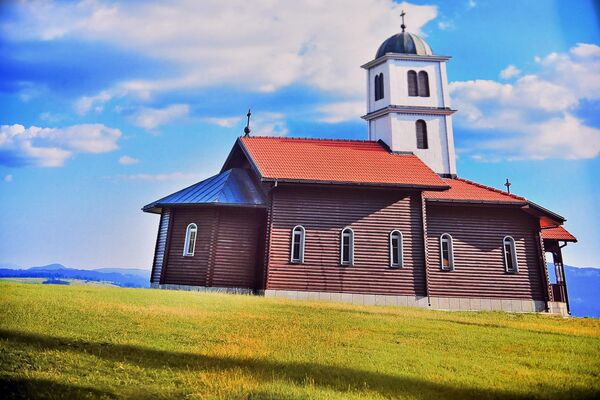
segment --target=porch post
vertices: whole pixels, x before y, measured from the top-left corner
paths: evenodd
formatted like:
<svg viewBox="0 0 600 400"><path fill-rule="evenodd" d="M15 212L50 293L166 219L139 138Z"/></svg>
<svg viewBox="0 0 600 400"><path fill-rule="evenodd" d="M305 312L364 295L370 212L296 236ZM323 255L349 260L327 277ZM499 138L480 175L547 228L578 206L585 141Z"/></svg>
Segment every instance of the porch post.
<svg viewBox="0 0 600 400"><path fill-rule="evenodd" d="M555 266L557 279L557 283L559 286L565 302L566 303L567 311L570 315L570 308L567 289L567 285L562 255L562 247L558 245L558 241L553 252L553 258Z"/></svg>

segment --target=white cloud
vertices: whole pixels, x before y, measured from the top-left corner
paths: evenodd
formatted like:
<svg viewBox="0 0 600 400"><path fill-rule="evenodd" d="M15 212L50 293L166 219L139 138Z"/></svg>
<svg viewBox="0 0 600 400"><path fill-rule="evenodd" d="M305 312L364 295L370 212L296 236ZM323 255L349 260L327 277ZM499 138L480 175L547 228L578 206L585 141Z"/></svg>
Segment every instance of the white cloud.
<svg viewBox="0 0 600 400"><path fill-rule="evenodd" d="M13 181L13 175L9 174L7 175L5 175L3 179L5 181L3 182L9 183Z"/></svg>
<svg viewBox="0 0 600 400"><path fill-rule="evenodd" d="M189 106L186 104L174 104L163 108L149 108L143 107L130 117L130 121L135 125L146 129L151 130L161 125L163 125L177 118L185 116L189 113Z"/></svg>
<svg viewBox="0 0 600 400"><path fill-rule="evenodd" d="M236 0L225 2L214 0L198 2L185 0L169 2L105 2L97 0L74 3L47 1L40 3L21 3L19 16L4 24L4 35L12 40L45 40L72 39L98 41L135 51L149 57L173 64L177 72L160 79L133 79L123 82L113 89L149 95L154 91L228 85L259 91L272 91L289 84L300 84L327 91L358 94L363 92L364 76L358 66L372 59L377 48L385 38L399 31L399 13L403 8L407 13L406 23L409 31L419 33L424 24L437 16L436 6L422 6L385 0L342 0L320 1L307 0L281 3L265 0L252 1ZM80 111L91 110L90 103L106 101L92 96L77 105Z"/></svg>
<svg viewBox="0 0 600 400"><path fill-rule="evenodd" d="M456 27L453 21L449 20L446 20L438 22L438 28L442 30L452 30L456 29Z"/></svg>
<svg viewBox="0 0 600 400"><path fill-rule="evenodd" d="M287 135L288 131L284 115L280 113L270 113L256 113L250 123L251 131L251 135L256 136L283 136Z"/></svg>
<svg viewBox="0 0 600 400"><path fill-rule="evenodd" d="M84 96L78 99L75 103L75 109L78 114L83 115L87 114L93 107L96 112L103 112L103 105L114 96L108 91L102 91L96 95L92 96Z"/></svg>
<svg viewBox="0 0 600 400"><path fill-rule="evenodd" d="M521 74L521 70L519 69L515 66L511 64L512 65L509 65L504 69L500 72L500 77L503 79L509 79L517 76Z"/></svg>
<svg viewBox="0 0 600 400"><path fill-rule="evenodd" d="M579 44L567 53L553 53L545 57L536 59L540 70L534 75L526 75L511 83L502 83L490 80L454 82L449 85L454 104L459 110L455 117L458 127L482 133L475 142L470 144L472 151L480 157L482 150L493 151L494 155L486 158L533 159L558 158L570 159L595 158L600 152L600 130L586 125L575 113L582 99L600 100L600 46Z"/></svg>
<svg viewBox="0 0 600 400"><path fill-rule="evenodd" d="M366 114L366 105L364 101L350 101L346 102L341 102L324 105L317 109L317 111L324 115L320 120L321 122L332 123L336 123L355 120L354 121L359 120L360 116Z"/></svg>
<svg viewBox="0 0 600 400"><path fill-rule="evenodd" d="M67 159L78 153L101 153L113 151L118 148L117 141L122 135L119 129L110 128L100 124L87 124L77 125L61 128L42 128L33 126L26 128L22 125L17 124L0 126L0 164L11 166L32 165L44 167L58 167L63 165Z"/></svg>
<svg viewBox="0 0 600 400"><path fill-rule="evenodd" d="M220 126L225 128L229 128L233 127L237 124L242 120L242 118L238 116L234 116L236 117L207 117L202 119L204 122Z"/></svg>
<svg viewBox="0 0 600 400"><path fill-rule="evenodd" d="M124 165L133 165L139 163L139 159L137 159L133 157L125 155L123 156L121 156L118 160L119 164Z"/></svg>
<svg viewBox="0 0 600 400"><path fill-rule="evenodd" d="M124 175L119 175L118 179L122 180L131 181L163 181L186 180L191 180L198 179L200 175L196 174L179 172L174 172L172 173L150 174L145 173Z"/></svg>
<svg viewBox="0 0 600 400"><path fill-rule="evenodd" d="M472 9L472 8L476 7L477 4L475 0L468 0L467 3L467 7L468 9Z"/></svg>

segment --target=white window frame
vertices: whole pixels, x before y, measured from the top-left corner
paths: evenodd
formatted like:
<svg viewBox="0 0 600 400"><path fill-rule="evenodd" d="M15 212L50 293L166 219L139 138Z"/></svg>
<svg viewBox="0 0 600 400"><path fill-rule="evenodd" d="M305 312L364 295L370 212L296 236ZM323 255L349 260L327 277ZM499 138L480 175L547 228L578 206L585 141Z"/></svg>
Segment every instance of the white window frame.
<svg viewBox="0 0 600 400"><path fill-rule="evenodd" d="M304 227L299 224L292 229L291 236L290 262L292 263L299 264L304 263L305 241L306 231ZM300 244L300 256L298 259L294 259L295 235L297 229L300 229L301 233Z"/></svg>
<svg viewBox="0 0 600 400"><path fill-rule="evenodd" d="M441 270L446 271L453 271L455 268L454 247L453 242L453 237L447 233L443 233L440 237L440 266ZM449 266L445 268L443 261L443 241L446 236L449 238L449 253L448 251L449 259Z"/></svg>
<svg viewBox="0 0 600 400"><path fill-rule="evenodd" d="M505 270L508 273L518 273L519 271L518 263L518 259L516 251L516 243L515 239L511 236L508 235L503 238L502 243L502 250L504 262ZM514 269L510 270L508 269L508 265L505 248L505 241L508 239L512 244L511 249L511 253Z"/></svg>
<svg viewBox="0 0 600 400"><path fill-rule="evenodd" d="M340 236L340 265L345 266L354 266L354 252L355 234L352 228L348 227L342 229ZM349 255L349 260L344 262L343 256L344 232L350 232Z"/></svg>
<svg viewBox="0 0 600 400"><path fill-rule="evenodd" d="M191 223L187 226L186 230L185 241L184 245L183 256L190 256L188 257L194 256L197 237L198 232L198 228L196 224L195 223ZM190 237L192 233L192 231L194 232L194 236L191 250L191 252L189 247L190 245Z"/></svg>
<svg viewBox="0 0 600 400"><path fill-rule="evenodd" d="M403 240L403 235L401 231L396 229L390 232L389 237L389 254L390 262L389 264L390 268L403 268L404 264L403 255L404 251ZM396 232L399 236L399 244L398 251L399 249L398 259L398 263L394 265L393 258L394 260L393 247L393 237Z"/></svg>

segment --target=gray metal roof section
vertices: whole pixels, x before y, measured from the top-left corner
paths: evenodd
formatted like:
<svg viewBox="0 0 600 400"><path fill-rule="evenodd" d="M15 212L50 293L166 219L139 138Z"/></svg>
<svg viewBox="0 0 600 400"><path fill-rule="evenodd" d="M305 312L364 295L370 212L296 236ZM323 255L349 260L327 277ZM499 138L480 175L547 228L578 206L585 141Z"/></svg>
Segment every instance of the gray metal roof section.
<svg viewBox="0 0 600 400"><path fill-rule="evenodd" d="M266 206L266 199L261 189L258 185L252 178L247 170L239 168L232 168L154 202L144 206L142 210L146 212L157 213L161 212L162 207L178 206L185 205L212 205L250 207L262 207Z"/></svg>
<svg viewBox="0 0 600 400"><path fill-rule="evenodd" d="M375 59L381 57L388 53L414 54L417 55L433 55L432 49L430 47L420 36L406 32L401 32L390 37L383 42L377 51Z"/></svg>

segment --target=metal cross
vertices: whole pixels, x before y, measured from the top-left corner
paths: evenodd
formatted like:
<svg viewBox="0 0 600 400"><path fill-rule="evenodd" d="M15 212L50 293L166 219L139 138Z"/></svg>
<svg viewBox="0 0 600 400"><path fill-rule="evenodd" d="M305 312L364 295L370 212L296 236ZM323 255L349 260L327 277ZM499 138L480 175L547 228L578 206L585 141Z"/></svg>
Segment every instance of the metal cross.
<svg viewBox="0 0 600 400"><path fill-rule="evenodd" d="M402 32L404 32L406 27L404 19L404 17L406 14L404 10L403 9L400 15L402 18L402 25L401 23Z"/></svg>
<svg viewBox="0 0 600 400"><path fill-rule="evenodd" d="M245 128L244 129L245 136L249 136L249 135L251 131L249 124L250 124L251 111L249 108L247 115L247 124Z"/></svg>
<svg viewBox="0 0 600 400"><path fill-rule="evenodd" d="M503 185L506 186L508 194L510 194L510 186L513 184L508 180L510 179L506 178L506 183Z"/></svg>

